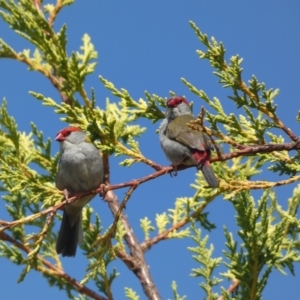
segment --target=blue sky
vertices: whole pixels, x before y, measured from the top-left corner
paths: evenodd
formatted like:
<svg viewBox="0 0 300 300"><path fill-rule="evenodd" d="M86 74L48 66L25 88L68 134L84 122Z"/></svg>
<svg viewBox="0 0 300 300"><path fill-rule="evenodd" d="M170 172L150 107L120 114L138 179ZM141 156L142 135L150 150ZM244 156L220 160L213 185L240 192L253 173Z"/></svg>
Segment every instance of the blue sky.
<svg viewBox="0 0 300 300"><path fill-rule="evenodd" d="M170 89L194 102L194 112L198 112L203 103L193 95L181 81L182 76L210 96L219 98L228 113L235 108L227 97L231 91L220 86L207 61L199 60L195 51L203 48L189 24L192 19L202 31L224 43L227 53L226 58L238 54L243 58L243 77L246 82L254 74L270 88L280 88L280 93L277 99L279 117L299 136L299 125L296 121L296 114L299 109L300 47L300 22L299 13L300 3L295 1L206 1L124 1L78 0L75 4L63 10L56 23L56 29L66 22L68 29L68 52L79 50L83 33L89 33L99 56L96 73L88 77L85 88L95 87L98 105L103 107L106 97L114 99L98 79L98 74L111 81L119 88L126 88L135 99L144 98L144 90L168 98ZM1 79L0 97L8 100L9 111L17 120L21 131L30 131L30 121L35 122L45 135L53 138L58 130L65 126L53 112L29 95L27 91L36 91L60 101L60 97L48 81L39 74L27 71L26 65L9 60L0 60ZM163 299L172 299L171 282L177 281L179 293L191 299L203 299L204 295L199 286L199 279L190 277L191 270L195 265L186 247L195 245L190 239L179 241L165 241L153 247L146 255L152 276L157 285ZM195 169L188 169L174 178L167 175L146 183L139 187L127 206L126 212L141 242L144 238L138 226L140 218L147 216L153 221L157 212L162 212L171 207L177 196L192 196L194 192L189 186L194 180ZM4 298L13 300L25 295L29 299L64 299L66 295L54 288L49 289L46 281L33 270L22 284L16 283L22 269L1 258L0 282L4 289ZM224 242L222 225L234 230L234 211L230 203L220 197L208 207L210 220L218 226L210 235L210 242L215 243L215 256L221 256ZM298 299L300 292L299 278L281 275L276 271L271 277L264 293L264 299ZM141 120L148 132L139 142L144 155L160 164L169 165L161 150L155 130L160 125ZM111 158L111 183L119 183L144 176L153 172L149 167L138 165L129 169L118 166L119 159ZM115 299L125 299L123 286L132 287L145 300L137 279L120 263L116 263L117 268L121 274L114 284ZM86 266L86 261L79 251L75 259L62 259L67 272L78 280L82 279ZM0 37L19 51L32 46L12 32L4 22L0 19ZM92 201L92 206L100 214L104 226L108 226L113 219L105 203L98 198ZM292 190L291 186L277 189L281 203L284 208ZM117 190L118 199L123 199L126 190ZM58 145L53 143L53 152L58 151ZM231 283L224 281L225 288ZM4 218L1 208L0 219ZM273 176L271 180L280 180ZM296 275L300 272L299 266Z"/></svg>

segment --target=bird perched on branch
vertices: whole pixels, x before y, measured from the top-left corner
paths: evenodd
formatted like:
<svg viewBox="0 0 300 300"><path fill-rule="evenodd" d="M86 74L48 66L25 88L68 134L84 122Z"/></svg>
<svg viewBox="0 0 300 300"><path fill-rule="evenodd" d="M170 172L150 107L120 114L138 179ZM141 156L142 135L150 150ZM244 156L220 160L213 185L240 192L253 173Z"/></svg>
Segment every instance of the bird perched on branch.
<svg viewBox="0 0 300 300"><path fill-rule="evenodd" d="M99 187L103 180L103 164L100 152L81 129L76 127L68 127L58 132L55 139L60 143L60 150L61 154L58 172L56 179L56 186L59 190L63 190L67 196L68 193L73 194L90 191ZM75 256L76 252L77 244L82 244L83 239L82 222L82 208L96 195L87 195L71 203L65 205L64 210L63 217L56 245L56 251L63 256Z"/></svg>
<svg viewBox="0 0 300 300"><path fill-rule="evenodd" d="M200 169L210 187L218 187L218 181L210 165L209 158L210 160L212 148L209 137L204 133L194 130L187 126L189 122L196 119L192 114L192 112L188 102L184 97L177 96L167 100L166 117L161 124L159 131L160 144L167 158L171 161L174 168L181 164L190 166L191 165L195 165L199 171Z"/></svg>

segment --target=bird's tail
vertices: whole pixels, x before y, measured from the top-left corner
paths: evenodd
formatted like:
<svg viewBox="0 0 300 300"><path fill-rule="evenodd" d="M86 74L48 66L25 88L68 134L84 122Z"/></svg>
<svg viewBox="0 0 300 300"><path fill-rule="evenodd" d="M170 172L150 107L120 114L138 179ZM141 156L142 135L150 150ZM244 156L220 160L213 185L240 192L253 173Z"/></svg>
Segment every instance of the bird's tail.
<svg viewBox="0 0 300 300"><path fill-rule="evenodd" d="M206 180L210 187L218 187L218 180L213 171L210 165L209 161L207 161L201 166L199 166L199 168L202 172Z"/></svg>
<svg viewBox="0 0 300 300"><path fill-rule="evenodd" d="M64 211L60 229L56 245L56 251L58 254L62 253L62 256L75 256L76 252L77 244L80 244L82 241L82 217L81 213L79 214L78 219L72 226L69 219L68 214Z"/></svg>

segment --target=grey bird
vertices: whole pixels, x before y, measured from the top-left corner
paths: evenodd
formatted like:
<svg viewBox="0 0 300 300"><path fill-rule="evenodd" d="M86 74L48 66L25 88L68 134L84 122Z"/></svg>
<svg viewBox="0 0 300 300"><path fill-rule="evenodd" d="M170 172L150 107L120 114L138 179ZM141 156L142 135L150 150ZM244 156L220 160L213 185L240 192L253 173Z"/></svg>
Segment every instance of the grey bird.
<svg viewBox="0 0 300 300"><path fill-rule="evenodd" d="M177 96L167 100L166 118L161 123L159 131L160 144L167 158L175 168L181 164L190 166L191 165L196 166L198 170L201 170L206 180L210 187L218 187L218 181L210 165L209 160L211 156L211 152L212 148L209 137L204 133L194 130L187 126L189 122L196 119L192 114L192 112L188 102L184 97Z"/></svg>
<svg viewBox="0 0 300 300"><path fill-rule="evenodd" d="M73 194L90 191L99 187L103 180L103 162L99 151L80 128L74 127L68 127L58 132L55 139L60 143L60 148L61 154L58 171L56 179L56 187L60 190L66 191ZM96 195L89 195L73 202L65 205L64 210L63 217L56 245L56 251L63 256L75 256L77 247L77 244L81 245L83 241L82 218L82 208Z"/></svg>

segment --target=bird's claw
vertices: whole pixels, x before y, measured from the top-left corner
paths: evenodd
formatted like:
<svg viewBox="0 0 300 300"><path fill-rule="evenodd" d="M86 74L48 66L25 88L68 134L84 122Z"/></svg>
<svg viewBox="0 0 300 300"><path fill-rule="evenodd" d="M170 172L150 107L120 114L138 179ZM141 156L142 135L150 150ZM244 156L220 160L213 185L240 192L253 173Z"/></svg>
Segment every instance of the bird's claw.
<svg viewBox="0 0 300 300"><path fill-rule="evenodd" d="M177 165L170 165L174 168L173 169L170 173L170 176L173 177L173 176L176 177L178 173L177 170Z"/></svg>
<svg viewBox="0 0 300 300"><path fill-rule="evenodd" d="M69 203L69 193L67 189L64 189L63 192L66 202Z"/></svg>
<svg viewBox="0 0 300 300"><path fill-rule="evenodd" d="M108 190L106 185L102 183L101 185L100 183L100 187L101 191L99 193L101 196L102 197L104 198Z"/></svg>

